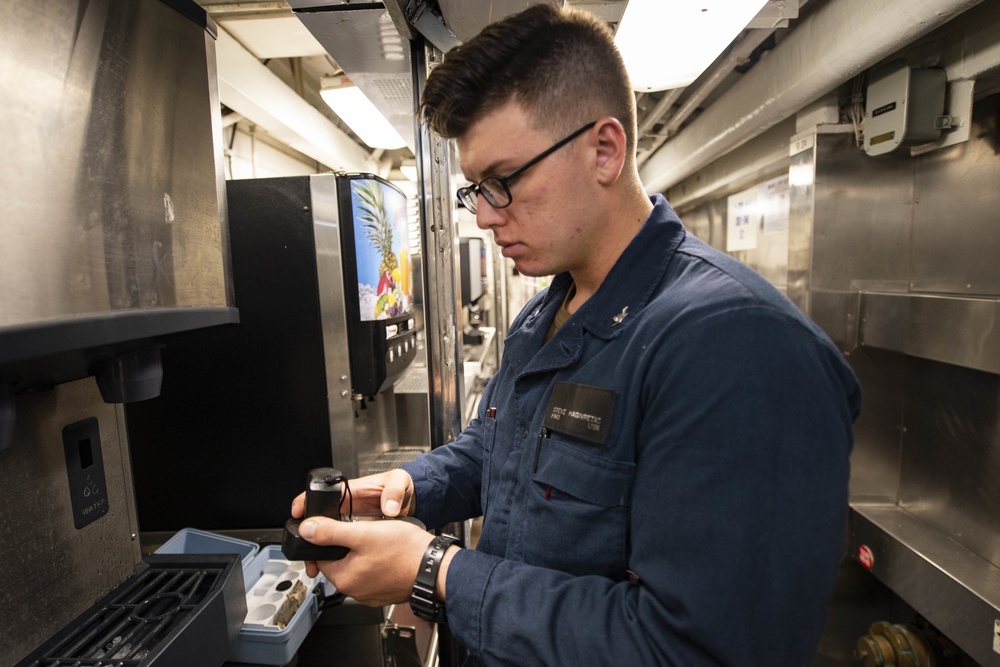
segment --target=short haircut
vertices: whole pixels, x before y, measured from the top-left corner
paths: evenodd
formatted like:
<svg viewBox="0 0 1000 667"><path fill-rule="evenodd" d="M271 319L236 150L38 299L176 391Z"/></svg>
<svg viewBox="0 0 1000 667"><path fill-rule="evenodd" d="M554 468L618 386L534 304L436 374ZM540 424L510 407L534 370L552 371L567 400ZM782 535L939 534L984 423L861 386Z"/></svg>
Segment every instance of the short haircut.
<svg viewBox="0 0 1000 667"><path fill-rule="evenodd" d="M585 11L559 8L548 4L538 4L484 28L476 37L448 52L443 62L434 68L428 78L420 104L420 114L431 128L444 137L459 138L483 116L511 101L516 101L532 114L539 128L550 129L554 134L567 133L586 123L607 116L616 117L626 130L629 156L635 155L636 129L635 99L622 58L615 45L613 34L606 24Z"/></svg>

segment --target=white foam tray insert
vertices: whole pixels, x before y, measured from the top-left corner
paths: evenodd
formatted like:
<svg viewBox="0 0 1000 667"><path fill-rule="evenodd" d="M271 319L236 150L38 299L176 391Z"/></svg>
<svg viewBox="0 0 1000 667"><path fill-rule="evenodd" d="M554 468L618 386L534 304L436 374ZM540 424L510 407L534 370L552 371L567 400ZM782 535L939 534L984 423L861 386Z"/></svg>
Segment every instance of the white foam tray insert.
<svg viewBox="0 0 1000 667"><path fill-rule="evenodd" d="M247 615L243 627L254 626L261 628L277 628L275 616L285 602L295 583L300 581L306 588L303 605L308 604L308 597L316 585L316 579L306 575L304 562L270 558L264 568L264 572L247 593Z"/></svg>

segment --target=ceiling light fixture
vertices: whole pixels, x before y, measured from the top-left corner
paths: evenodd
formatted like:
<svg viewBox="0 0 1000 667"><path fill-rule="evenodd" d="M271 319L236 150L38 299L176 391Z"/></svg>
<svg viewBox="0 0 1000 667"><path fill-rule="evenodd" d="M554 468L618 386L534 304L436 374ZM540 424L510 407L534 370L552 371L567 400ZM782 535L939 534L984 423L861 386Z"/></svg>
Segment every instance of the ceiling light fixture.
<svg viewBox="0 0 1000 667"><path fill-rule="evenodd" d="M409 164L403 163L400 167L402 173L408 181L417 182L417 168L415 164Z"/></svg>
<svg viewBox="0 0 1000 667"><path fill-rule="evenodd" d="M694 81L729 45L760 11L767 4L767 0L674 0L668 3L661 0L629 0L615 36L616 44L623 57L635 92L647 92L682 87Z"/></svg>
<svg viewBox="0 0 1000 667"><path fill-rule="evenodd" d="M359 88L344 75L322 77L320 93L326 103L351 129L365 144L374 149L398 149L406 145L403 138Z"/></svg>

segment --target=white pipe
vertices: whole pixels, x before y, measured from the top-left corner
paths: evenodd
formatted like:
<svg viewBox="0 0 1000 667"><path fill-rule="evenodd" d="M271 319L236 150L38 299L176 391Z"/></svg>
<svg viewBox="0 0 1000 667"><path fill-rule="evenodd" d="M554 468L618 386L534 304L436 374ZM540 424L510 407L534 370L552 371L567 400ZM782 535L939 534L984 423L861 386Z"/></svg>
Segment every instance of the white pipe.
<svg viewBox="0 0 1000 667"><path fill-rule="evenodd" d="M767 57L759 62L729 90L647 160L639 171L648 192L663 191L792 115L802 108L884 58L977 4L983 0L831 0L797 26Z"/></svg>
<svg viewBox="0 0 1000 667"><path fill-rule="evenodd" d="M287 145L334 170L372 172L378 167L365 150L315 108L304 100L228 33L220 27L216 48L218 65L219 91L221 102Z"/></svg>
<svg viewBox="0 0 1000 667"><path fill-rule="evenodd" d="M655 139L648 153L638 157L637 163L641 166L672 136L676 134L677 130L689 116L695 112L697 108L725 79L740 62L749 57L756 48L773 34L773 31L754 30L738 43L726 57L699 78L696 88L692 88L693 92L685 101L681 108L667 118L659 131L660 137ZM674 89L665 95L654 111L658 111L665 101L672 105L676 97L671 97L672 93L680 94L685 89ZM639 133L641 137L655 123L655 119L647 119Z"/></svg>

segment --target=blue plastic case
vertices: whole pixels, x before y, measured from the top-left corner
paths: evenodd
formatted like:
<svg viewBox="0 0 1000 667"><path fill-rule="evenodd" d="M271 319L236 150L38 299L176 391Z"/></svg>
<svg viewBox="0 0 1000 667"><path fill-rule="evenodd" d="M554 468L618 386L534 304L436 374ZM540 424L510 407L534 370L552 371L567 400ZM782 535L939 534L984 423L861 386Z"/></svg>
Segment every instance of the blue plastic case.
<svg viewBox="0 0 1000 667"><path fill-rule="evenodd" d="M242 567L246 579L247 568L259 551L259 545L252 542L237 539L193 528L185 528L180 530L156 550L156 553L169 554L222 554L235 553L241 557Z"/></svg>
<svg viewBox="0 0 1000 667"><path fill-rule="evenodd" d="M192 528L186 528L179 531L155 552L166 554L239 554L241 558L247 607L247 614L236 640L232 645L228 661L233 662L267 665L284 665L291 661L319 616L319 601L315 592L318 585L323 587L324 595L336 592L322 575L312 579L305 574L304 562L286 560L279 545L268 546L262 549L254 543ZM273 619L286 599L288 592L297 580L307 588L304 600L284 628L278 628Z"/></svg>

